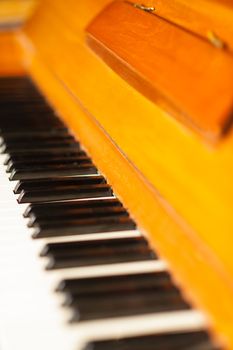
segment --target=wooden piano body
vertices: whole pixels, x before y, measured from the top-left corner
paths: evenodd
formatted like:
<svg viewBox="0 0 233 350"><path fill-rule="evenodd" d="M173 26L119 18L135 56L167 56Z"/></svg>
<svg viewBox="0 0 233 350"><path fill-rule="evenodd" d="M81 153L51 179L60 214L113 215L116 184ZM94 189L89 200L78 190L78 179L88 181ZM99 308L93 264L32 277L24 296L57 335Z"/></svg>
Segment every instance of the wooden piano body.
<svg viewBox="0 0 233 350"><path fill-rule="evenodd" d="M143 4L148 11L127 1L93 0L77 1L47 0L40 3L31 19L21 29L0 33L0 75L10 75L29 74L44 93L62 118L77 135L137 222L161 256L167 260L174 277L191 303L205 312L208 317L211 330L229 349L233 349L233 260L232 255L233 209L233 135L232 131L233 77L232 35L233 29L233 4L231 0L218 1L200 0L191 3L187 0L161 1L145 0Z"/></svg>

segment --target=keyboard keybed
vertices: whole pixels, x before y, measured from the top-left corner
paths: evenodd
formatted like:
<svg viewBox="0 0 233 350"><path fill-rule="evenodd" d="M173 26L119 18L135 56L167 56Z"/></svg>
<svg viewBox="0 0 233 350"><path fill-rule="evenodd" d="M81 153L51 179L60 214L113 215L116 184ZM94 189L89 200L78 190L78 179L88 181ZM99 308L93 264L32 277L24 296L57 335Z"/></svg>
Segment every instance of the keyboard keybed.
<svg viewBox="0 0 233 350"><path fill-rule="evenodd" d="M207 324L204 315L192 309L184 299L179 289L173 283L165 262L161 261L151 248L149 242L143 237L129 214L79 143L56 116L40 94L27 78L8 78L0 80L0 122L1 176L0 188L3 195L0 201L1 225L3 232L0 239L2 262L1 276L4 283L2 291L8 303L1 303L5 320L2 324L2 329L8 330L7 322L17 328L21 320L22 325L21 332L34 321L33 332L39 331L38 350L43 343L47 348L96 350L114 349L118 350L157 349L218 349L211 342L205 330ZM24 350L27 342L21 333L21 342L25 341ZM12 279L6 279L10 270ZM33 264L35 271L29 268L29 264Z"/></svg>

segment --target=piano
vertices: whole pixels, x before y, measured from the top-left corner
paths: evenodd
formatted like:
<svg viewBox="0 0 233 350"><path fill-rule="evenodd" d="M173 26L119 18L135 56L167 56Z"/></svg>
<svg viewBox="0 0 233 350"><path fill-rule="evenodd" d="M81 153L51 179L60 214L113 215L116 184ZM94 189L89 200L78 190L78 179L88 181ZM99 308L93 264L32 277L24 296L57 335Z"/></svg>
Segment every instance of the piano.
<svg viewBox="0 0 233 350"><path fill-rule="evenodd" d="M63 350L176 350L210 350L233 349L232 282L232 144L233 66L232 50L233 5L230 0L196 0L194 4L186 0L146 0L142 2L127 0L44 1L14 0L0 3L0 225L1 229L0 246L0 350L54 349Z"/></svg>

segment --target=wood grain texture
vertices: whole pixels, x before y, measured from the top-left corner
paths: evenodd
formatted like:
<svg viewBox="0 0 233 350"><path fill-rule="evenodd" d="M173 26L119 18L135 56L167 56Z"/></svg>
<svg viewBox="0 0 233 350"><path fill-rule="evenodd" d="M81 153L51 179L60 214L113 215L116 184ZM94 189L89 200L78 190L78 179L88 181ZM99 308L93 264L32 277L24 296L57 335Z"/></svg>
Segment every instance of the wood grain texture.
<svg viewBox="0 0 233 350"><path fill-rule="evenodd" d="M143 94L178 118L199 132L212 139L223 134L231 121L233 110L233 57L227 52L217 49L208 43L197 37L158 17L135 8L124 2L116 1L106 8L87 28L88 35L87 40L90 47L119 74Z"/></svg>
<svg viewBox="0 0 233 350"><path fill-rule="evenodd" d="M193 1L187 0L145 0L142 2L146 5L155 7L155 13L159 16L201 36L203 39L208 40L208 33L212 32L223 41L228 49L233 52L233 4L232 0L197 0ZM131 2L135 1L130 0Z"/></svg>
<svg viewBox="0 0 233 350"><path fill-rule="evenodd" d="M115 73L88 48L85 42L85 29L89 22L109 4L108 0L91 0L79 1L47 0L38 10L19 37L29 71L42 88L62 117L82 141L97 165L108 178L114 189L158 251L160 255L168 260L175 278L183 288L185 294L193 303L204 310L209 318L211 326L229 346L233 349L233 334L232 330L233 316L232 300L233 288L232 278L233 274L232 243L233 221L232 215L233 197L233 161L232 157L233 137L232 131L215 147L203 143L197 135L180 124L135 90Z"/></svg>

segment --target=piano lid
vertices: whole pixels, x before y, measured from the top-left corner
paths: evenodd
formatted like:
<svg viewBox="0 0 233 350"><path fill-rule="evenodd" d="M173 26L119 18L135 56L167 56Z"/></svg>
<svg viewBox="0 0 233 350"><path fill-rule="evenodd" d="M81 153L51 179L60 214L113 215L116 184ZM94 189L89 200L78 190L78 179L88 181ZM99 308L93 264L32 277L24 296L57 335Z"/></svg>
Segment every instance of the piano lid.
<svg viewBox="0 0 233 350"><path fill-rule="evenodd" d="M233 4L232 0L197 0L193 1L185 0L146 0L143 2L145 6L154 8L157 16L159 16L200 36L204 39L211 39L211 32L222 41L227 48L233 51L233 27L232 23L233 13Z"/></svg>
<svg viewBox="0 0 233 350"><path fill-rule="evenodd" d="M147 2L149 6L129 1L114 1L97 16L87 28L87 40L90 47L119 74L143 94L187 125L199 132L208 139L216 141L228 130L232 122L233 90L233 57L230 49L231 43L228 35L224 36L229 26L229 34L233 30L233 26L230 27L230 22L233 18L233 11L231 7L223 6L211 1L197 1L208 4L198 14L196 5L188 10L187 1L175 1L173 5L171 1L165 2L160 1L153 6L153 2ZM208 9L217 10L222 9L221 13L209 12L209 22L203 22ZM182 10L178 16L174 15L178 9ZM216 28L214 19L216 15Z"/></svg>

